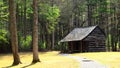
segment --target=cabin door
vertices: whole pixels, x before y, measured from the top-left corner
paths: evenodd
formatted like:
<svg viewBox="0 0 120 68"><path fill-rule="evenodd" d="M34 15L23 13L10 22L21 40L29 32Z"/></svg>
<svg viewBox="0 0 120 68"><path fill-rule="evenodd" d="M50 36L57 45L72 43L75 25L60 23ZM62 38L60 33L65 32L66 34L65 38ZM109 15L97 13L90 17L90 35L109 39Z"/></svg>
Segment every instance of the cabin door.
<svg viewBox="0 0 120 68"><path fill-rule="evenodd" d="M87 52L88 50L88 41L82 41L82 52Z"/></svg>
<svg viewBox="0 0 120 68"><path fill-rule="evenodd" d="M75 52L79 52L80 50L79 46L80 48L80 42L79 41L75 41L74 44L74 50Z"/></svg>

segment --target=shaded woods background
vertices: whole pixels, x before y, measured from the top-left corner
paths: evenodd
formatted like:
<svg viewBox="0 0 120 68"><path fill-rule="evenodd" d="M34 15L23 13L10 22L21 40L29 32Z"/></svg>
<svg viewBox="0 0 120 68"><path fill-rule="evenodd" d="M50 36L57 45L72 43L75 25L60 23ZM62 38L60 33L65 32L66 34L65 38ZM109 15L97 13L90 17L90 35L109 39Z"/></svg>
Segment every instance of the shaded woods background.
<svg viewBox="0 0 120 68"><path fill-rule="evenodd" d="M74 28L87 26L98 25L105 31L106 35L106 45L107 51L119 51L120 49L120 0L37 0L39 1L38 6L39 6L38 10L39 16L39 50L43 51L52 50L59 50L64 49L64 51L67 47L67 43L61 43L60 45L59 41L65 36ZM32 34L33 20L33 16L32 1L28 0L17 0L16 3L16 8L17 26L18 31L19 49L21 51L31 51L32 49L31 40L32 42ZM8 0L1 0L0 3L0 45L0 53L7 52L11 52L10 39L9 33L8 10Z"/></svg>

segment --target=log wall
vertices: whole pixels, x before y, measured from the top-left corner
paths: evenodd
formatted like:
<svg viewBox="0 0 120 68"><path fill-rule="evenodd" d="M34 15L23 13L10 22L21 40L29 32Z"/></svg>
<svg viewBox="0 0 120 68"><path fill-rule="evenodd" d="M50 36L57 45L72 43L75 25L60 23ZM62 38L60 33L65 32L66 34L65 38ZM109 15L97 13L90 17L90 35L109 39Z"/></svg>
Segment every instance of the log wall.
<svg viewBox="0 0 120 68"><path fill-rule="evenodd" d="M88 41L88 51L91 52L105 51L106 51L105 40L105 36L103 32L98 28L96 28L96 29L92 31L92 33L87 36L84 40L84 41Z"/></svg>

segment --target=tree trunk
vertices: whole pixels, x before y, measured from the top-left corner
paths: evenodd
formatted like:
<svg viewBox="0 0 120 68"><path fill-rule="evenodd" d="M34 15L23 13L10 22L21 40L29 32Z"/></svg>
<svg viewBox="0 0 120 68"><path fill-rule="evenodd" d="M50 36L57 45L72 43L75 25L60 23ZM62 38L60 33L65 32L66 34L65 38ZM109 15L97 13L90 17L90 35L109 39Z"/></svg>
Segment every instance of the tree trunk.
<svg viewBox="0 0 120 68"><path fill-rule="evenodd" d="M37 0L33 0L33 20L34 18L33 23L33 59L32 63L40 62L38 54L38 11L37 4Z"/></svg>
<svg viewBox="0 0 120 68"><path fill-rule="evenodd" d="M26 26L27 28L26 16L26 0L24 0L24 15L23 19L24 17L23 23L24 21L24 37L26 41L27 30Z"/></svg>
<svg viewBox="0 0 120 68"><path fill-rule="evenodd" d="M88 26L91 26L91 22L92 16L91 18L92 14L91 11L92 13L92 8L90 2L89 4L89 0L88 1L87 9L88 11Z"/></svg>
<svg viewBox="0 0 120 68"><path fill-rule="evenodd" d="M47 32L46 43L46 48L49 52L51 49L51 45L50 34L48 32L47 30Z"/></svg>
<svg viewBox="0 0 120 68"><path fill-rule="evenodd" d="M52 33L52 50L54 50L54 46L55 38L54 30Z"/></svg>
<svg viewBox="0 0 120 68"><path fill-rule="evenodd" d="M16 11L15 4L14 0L9 0L9 17L10 27L10 31L11 37L10 35L11 41L12 49L14 61L13 60L13 65L18 65L20 62L21 64L20 59L18 53L18 38L17 34L16 21L16 12L15 14Z"/></svg>

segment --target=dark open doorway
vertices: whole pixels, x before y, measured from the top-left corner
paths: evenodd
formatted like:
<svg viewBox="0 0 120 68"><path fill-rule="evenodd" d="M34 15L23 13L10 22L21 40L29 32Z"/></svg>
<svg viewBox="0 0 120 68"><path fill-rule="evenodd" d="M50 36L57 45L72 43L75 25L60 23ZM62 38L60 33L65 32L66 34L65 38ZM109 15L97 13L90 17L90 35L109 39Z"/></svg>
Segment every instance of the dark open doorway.
<svg viewBox="0 0 120 68"><path fill-rule="evenodd" d="M82 52L88 52L88 46L89 44L88 43L90 42L86 41L82 41Z"/></svg>
<svg viewBox="0 0 120 68"><path fill-rule="evenodd" d="M73 44L73 52L88 52L88 41L74 41Z"/></svg>
<svg viewBox="0 0 120 68"><path fill-rule="evenodd" d="M75 51L79 51L80 49L79 50L80 44L80 43L76 41L74 43L74 49Z"/></svg>

